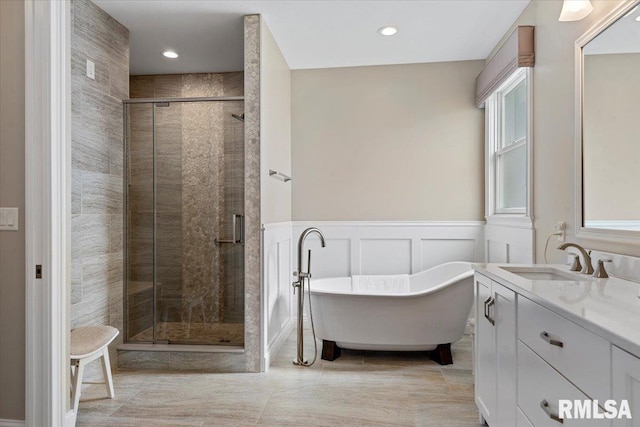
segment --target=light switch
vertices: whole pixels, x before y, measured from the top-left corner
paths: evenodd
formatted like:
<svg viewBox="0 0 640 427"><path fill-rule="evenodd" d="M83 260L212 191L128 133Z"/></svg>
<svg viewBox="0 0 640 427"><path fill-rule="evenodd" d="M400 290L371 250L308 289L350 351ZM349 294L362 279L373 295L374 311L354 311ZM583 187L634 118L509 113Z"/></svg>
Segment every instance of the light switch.
<svg viewBox="0 0 640 427"><path fill-rule="evenodd" d="M19 208L0 208L0 231L19 231Z"/></svg>
<svg viewBox="0 0 640 427"><path fill-rule="evenodd" d="M87 59L86 64L86 73L88 78L95 80L95 63Z"/></svg>

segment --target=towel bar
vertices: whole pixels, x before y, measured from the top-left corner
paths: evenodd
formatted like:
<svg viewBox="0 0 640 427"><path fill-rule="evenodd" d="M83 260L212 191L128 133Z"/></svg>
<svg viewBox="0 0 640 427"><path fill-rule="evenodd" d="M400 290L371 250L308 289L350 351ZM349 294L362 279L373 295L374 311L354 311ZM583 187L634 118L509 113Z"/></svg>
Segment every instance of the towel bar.
<svg viewBox="0 0 640 427"><path fill-rule="evenodd" d="M285 182L288 182L292 180L293 179L289 176L277 171L269 169L269 175L275 178L280 179Z"/></svg>

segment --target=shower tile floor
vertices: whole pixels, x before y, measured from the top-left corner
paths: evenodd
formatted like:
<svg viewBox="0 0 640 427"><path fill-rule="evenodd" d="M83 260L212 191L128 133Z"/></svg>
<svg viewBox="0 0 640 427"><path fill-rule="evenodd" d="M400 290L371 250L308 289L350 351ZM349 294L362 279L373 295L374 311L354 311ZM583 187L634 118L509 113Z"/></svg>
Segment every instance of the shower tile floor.
<svg viewBox="0 0 640 427"><path fill-rule="evenodd" d="M157 336L159 340L168 340L173 343L205 344L228 345L242 345L244 341L244 323L209 323L167 322L159 322L157 326ZM153 341L153 328L149 328L131 337L130 342L149 342Z"/></svg>
<svg viewBox="0 0 640 427"><path fill-rule="evenodd" d="M333 362L318 360L314 366L307 368L294 366L291 362L296 352L296 336L294 331L283 346L268 372L253 374L213 374L160 371L113 371L116 396L113 400L105 398L104 384L89 384L84 386L81 398L77 426L150 426L157 427L180 426L248 426L252 425L281 426L419 426L457 427L479 426L478 413L474 403L474 388L471 367L471 337L467 335L452 347L454 365L441 366L430 360L427 353L368 352L343 350L342 357Z"/></svg>

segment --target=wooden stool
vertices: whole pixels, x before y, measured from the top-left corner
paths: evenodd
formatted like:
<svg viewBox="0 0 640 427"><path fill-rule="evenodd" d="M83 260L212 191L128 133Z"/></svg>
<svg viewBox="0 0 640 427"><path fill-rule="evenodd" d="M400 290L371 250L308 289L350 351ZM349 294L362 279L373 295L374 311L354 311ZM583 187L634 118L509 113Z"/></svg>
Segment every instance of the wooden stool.
<svg viewBox="0 0 640 427"><path fill-rule="evenodd" d="M71 331L70 342L71 352L70 350L72 393L72 410L77 413L81 390L83 373L87 364L97 359L102 357L102 365L104 378L109 399L114 397L114 391L109 358L108 346L116 337L119 333L118 329L110 326L87 326L75 328Z"/></svg>

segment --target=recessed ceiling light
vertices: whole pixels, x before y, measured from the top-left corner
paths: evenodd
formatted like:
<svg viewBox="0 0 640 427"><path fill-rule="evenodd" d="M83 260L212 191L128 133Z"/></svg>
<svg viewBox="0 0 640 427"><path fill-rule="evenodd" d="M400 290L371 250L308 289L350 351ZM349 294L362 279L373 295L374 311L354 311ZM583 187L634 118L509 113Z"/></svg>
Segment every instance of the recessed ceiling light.
<svg viewBox="0 0 640 427"><path fill-rule="evenodd" d="M178 58L179 55L176 52L167 50L168 51L164 51L163 54L165 57L173 59Z"/></svg>
<svg viewBox="0 0 640 427"><path fill-rule="evenodd" d="M639 22L640 22L640 16L638 16L638 18L637 16L635 20Z"/></svg>
<svg viewBox="0 0 640 427"><path fill-rule="evenodd" d="M390 26L385 26L378 29L378 33L384 36L391 36L396 34L398 30L397 29L396 27Z"/></svg>
<svg viewBox="0 0 640 427"><path fill-rule="evenodd" d="M624 17L628 17L628 16L633 14L638 8L638 6L635 6L634 8L629 11L629 12L624 15Z"/></svg>

